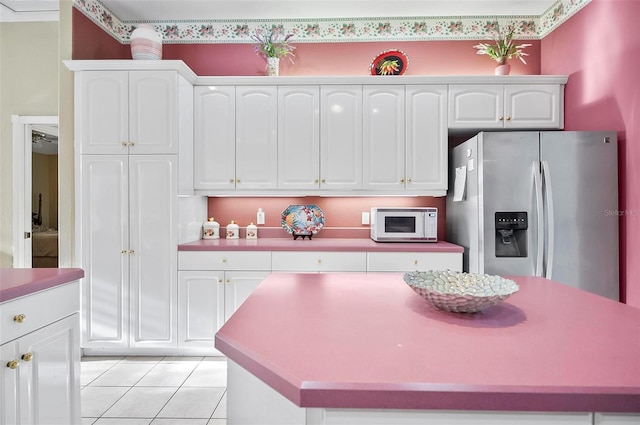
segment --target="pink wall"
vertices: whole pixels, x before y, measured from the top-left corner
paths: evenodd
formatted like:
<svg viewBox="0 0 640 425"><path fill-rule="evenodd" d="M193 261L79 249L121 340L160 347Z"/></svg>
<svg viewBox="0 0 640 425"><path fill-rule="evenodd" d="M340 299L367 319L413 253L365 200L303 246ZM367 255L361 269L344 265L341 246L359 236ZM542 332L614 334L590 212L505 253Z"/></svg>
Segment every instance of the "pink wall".
<svg viewBox="0 0 640 425"><path fill-rule="evenodd" d="M570 75L565 91L565 130L617 130L619 140L619 149L621 264L621 294L628 304L640 307L640 217L640 170L637 166L640 162L640 33L637 26L640 15L640 0L594 0L565 23L542 40L542 74L555 74Z"/></svg>
<svg viewBox="0 0 640 425"><path fill-rule="evenodd" d="M440 240L445 240L445 197L418 197L306 197L292 198L288 197L276 198L209 198L208 208L210 216L214 217L221 226L226 226L231 220L235 220L240 227L244 227L251 222L255 223L257 208L262 208L265 213L265 227L281 227L281 219L280 215L289 205L302 204L310 204L317 205L325 214L325 228L358 228L367 230L368 226L361 225L361 212L369 211L372 206L426 206L438 208L439 213L438 236ZM362 233L362 237L368 237L368 233ZM322 236L322 231L318 236ZM282 233L286 236L283 229Z"/></svg>

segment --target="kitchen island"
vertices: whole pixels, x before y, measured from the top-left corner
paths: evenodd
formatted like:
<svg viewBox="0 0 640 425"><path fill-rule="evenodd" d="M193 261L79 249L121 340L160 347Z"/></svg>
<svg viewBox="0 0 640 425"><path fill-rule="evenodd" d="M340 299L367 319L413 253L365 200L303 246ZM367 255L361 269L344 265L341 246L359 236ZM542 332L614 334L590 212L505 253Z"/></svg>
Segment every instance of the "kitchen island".
<svg viewBox="0 0 640 425"><path fill-rule="evenodd" d="M313 274L276 273L269 275L217 333L215 347L228 357L228 423L283 424L381 423L512 424L638 424L640 414L640 310L542 278L514 277L521 290L502 303L478 314L452 314L433 309L404 283L401 274L363 274L359 273Z"/></svg>

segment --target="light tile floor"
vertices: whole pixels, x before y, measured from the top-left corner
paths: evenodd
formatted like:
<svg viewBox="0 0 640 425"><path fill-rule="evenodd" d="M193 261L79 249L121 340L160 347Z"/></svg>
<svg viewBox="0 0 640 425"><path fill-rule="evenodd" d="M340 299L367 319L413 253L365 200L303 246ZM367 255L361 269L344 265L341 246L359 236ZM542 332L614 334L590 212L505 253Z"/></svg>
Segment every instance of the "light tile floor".
<svg viewBox="0 0 640 425"><path fill-rule="evenodd" d="M81 411L82 425L226 425L226 358L222 357L99 357L82 357L81 368Z"/></svg>

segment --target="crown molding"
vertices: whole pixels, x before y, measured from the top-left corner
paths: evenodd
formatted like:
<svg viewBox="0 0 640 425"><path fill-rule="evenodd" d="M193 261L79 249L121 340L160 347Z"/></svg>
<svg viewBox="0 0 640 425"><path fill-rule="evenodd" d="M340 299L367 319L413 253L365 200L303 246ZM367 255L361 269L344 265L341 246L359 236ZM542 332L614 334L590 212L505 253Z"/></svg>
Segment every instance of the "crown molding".
<svg viewBox="0 0 640 425"><path fill-rule="evenodd" d="M515 24L516 28L515 38L534 40L543 38L589 3L592 0L558 0L540 16L467 16L368 18L277 19L156 21L122 21L109 10L98 0L73 0L74 7L122 44L128 44L131 31L141 23L152 24L158 32L163 34L163 44L191 44L256 43L250 36L257 29L280 27L283 33L293 34L292 41L298 43L408 41L453 40L475 40L492 38L490 32L497 22L501 25Z"/></svg>

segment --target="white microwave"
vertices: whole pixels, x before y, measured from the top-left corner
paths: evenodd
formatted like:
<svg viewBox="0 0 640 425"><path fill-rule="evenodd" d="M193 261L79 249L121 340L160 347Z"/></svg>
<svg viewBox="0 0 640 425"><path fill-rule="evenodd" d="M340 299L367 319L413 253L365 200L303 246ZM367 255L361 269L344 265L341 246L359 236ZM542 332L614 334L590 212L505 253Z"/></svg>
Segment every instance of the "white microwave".
<svg viewBox="0 0 640 425"><path fill-rule="evenodd" d="M433 207L371 207L370 228L370 234L372 240L379 242L437 242L437 208Z"/></svg>

